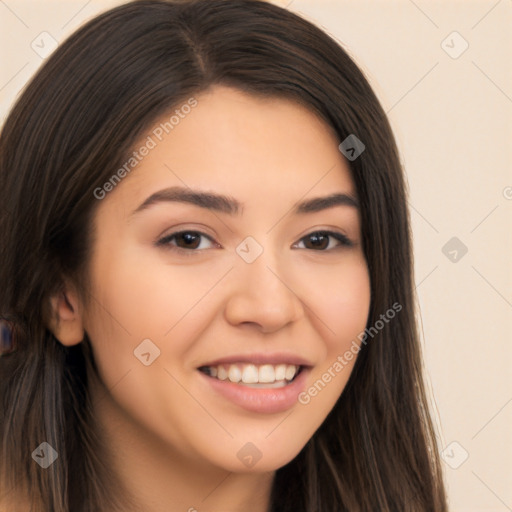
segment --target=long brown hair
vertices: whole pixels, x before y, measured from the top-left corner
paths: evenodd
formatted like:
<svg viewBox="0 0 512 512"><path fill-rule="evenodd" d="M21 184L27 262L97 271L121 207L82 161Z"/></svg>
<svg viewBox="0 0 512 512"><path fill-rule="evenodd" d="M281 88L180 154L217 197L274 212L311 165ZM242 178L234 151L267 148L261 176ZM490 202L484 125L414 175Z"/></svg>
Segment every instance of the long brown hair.
<svg viewBox="0 0 512 512"><path fill-rule="evenodd" d="M9 114L0 137L0 315L8 316L17 326L17 351L0 358L0 504L14 496L24 496L36 512L92 512L122 509L115 480L109 477L109 462L97 454L99 439L90 410L88 381L95 368L88 339L69 349L60 344L47 328L49 298L60 289L65 275L84 290L87 285L87 265L93 240L92 221L98 202L94 194L122 164L139 137L164 113L215 84L229 85L251 94L293 99L321 116L335 130L340 142L353 133L366 145L363 155L349 163L361 207L362 237L372 286L368 327L372 327L394 303L401 305L400 313L362 346L347 386L326 420L295 459L276 472L269 508L273 512L341 512L447 511L446 500L437 447L422 378L422 364L416 323L410 234L404 179L394 138L385 113L366 79L347 53L319 28L287 10L256 0L200 0L184 1L142 0L117 7L93 19L64 42L35 75ZM45 440L59 453L58 462L43 471L32 459L31 452Z"/></svg>

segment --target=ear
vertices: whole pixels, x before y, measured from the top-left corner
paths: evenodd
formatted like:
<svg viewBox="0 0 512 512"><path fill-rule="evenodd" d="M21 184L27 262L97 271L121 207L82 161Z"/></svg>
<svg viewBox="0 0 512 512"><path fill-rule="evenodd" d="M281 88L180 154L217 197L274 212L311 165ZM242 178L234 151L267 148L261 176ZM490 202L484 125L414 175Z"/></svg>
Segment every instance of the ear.
<svg viewBox="0 0 512 512"><path fill-rule="evenodd" d="M82 317L82 307L76 290L71 285L65 285L62 290L50 298L51 310L51 318L49 322L49 328L57 339L65 346L72 346L81 342L84 337L84 329Z"/></svg>

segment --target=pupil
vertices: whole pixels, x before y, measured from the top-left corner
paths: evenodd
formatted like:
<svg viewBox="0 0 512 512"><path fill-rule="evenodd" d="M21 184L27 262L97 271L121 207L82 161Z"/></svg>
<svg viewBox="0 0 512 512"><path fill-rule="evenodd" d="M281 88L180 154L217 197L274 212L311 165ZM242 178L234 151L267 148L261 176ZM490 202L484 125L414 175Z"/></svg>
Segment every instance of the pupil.
<svg viewBox="0 0 512 512"><path fill-rule="evenodd" d="M328 243L328 236L327 238L324 234L320 234L318 235L314 234L309 236L310 240L311 241L313 246L317 248L325 248L326 246L325 242L327 241Z"/></svg>
<svg viewBox="0 0 512 512"><path fill-rule="evenodd" d="M189 247L193 246L194 249L198 246L197 242L199 238L197 235L189 233L183 233L178 236L185 242L185 246Z"/></svg>

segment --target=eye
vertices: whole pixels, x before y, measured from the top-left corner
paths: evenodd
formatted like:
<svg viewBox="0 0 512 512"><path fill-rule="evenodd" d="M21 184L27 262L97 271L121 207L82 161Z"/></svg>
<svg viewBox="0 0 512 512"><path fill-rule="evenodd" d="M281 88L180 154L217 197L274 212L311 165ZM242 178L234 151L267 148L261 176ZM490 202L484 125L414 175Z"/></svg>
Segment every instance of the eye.
<svg viewBox="0 0 512 512"><path fill-rule="evenodd" d="M341 233L330 231L317 231L309 234L304 237L294 246L303 249L312 249L318 251L328 251L340 246L350 247L354 245L350 239Z"/></svg>
<svg viewBox="0 0 512 512"><path fill-rule="evenodd" d="M171 250L184 251L190 253L196 252L220 246L210 236L198 231L179 231L167 235L156 242L156 246L170 248ZM338 247L350 247L354 245L350 239L341 233L330 231L317 231L309 234L302 238L294 247L302 249L310 249L321 252L329 251Z"/></svg>
<svg viewBox="0 0 512 512"><path fill-rule="evenodd" d="M156 246L164 246L176 250L186 250L190 251L199 250L204 250L218 245L212 239L212 238L205 234L197 231L179 231L167 235L156 242Z"/></svg>

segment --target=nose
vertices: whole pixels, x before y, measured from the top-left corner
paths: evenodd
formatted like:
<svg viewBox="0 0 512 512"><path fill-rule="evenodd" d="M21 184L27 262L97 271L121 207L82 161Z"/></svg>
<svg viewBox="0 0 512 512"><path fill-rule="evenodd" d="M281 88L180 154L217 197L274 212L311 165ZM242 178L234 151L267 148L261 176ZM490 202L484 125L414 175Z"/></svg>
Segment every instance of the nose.
<svg viewBox="0 0 512 512"><path fill-rule="evenodd" d="M289 276L281 276L274 258L267 257L265 252L251 264L239 260L231 278L235 280L225 307L225 318L232 326L251 325L265 333L270 333L278 330L300 319L304 314L303 304L298 294L298 290Z"/></svg>

